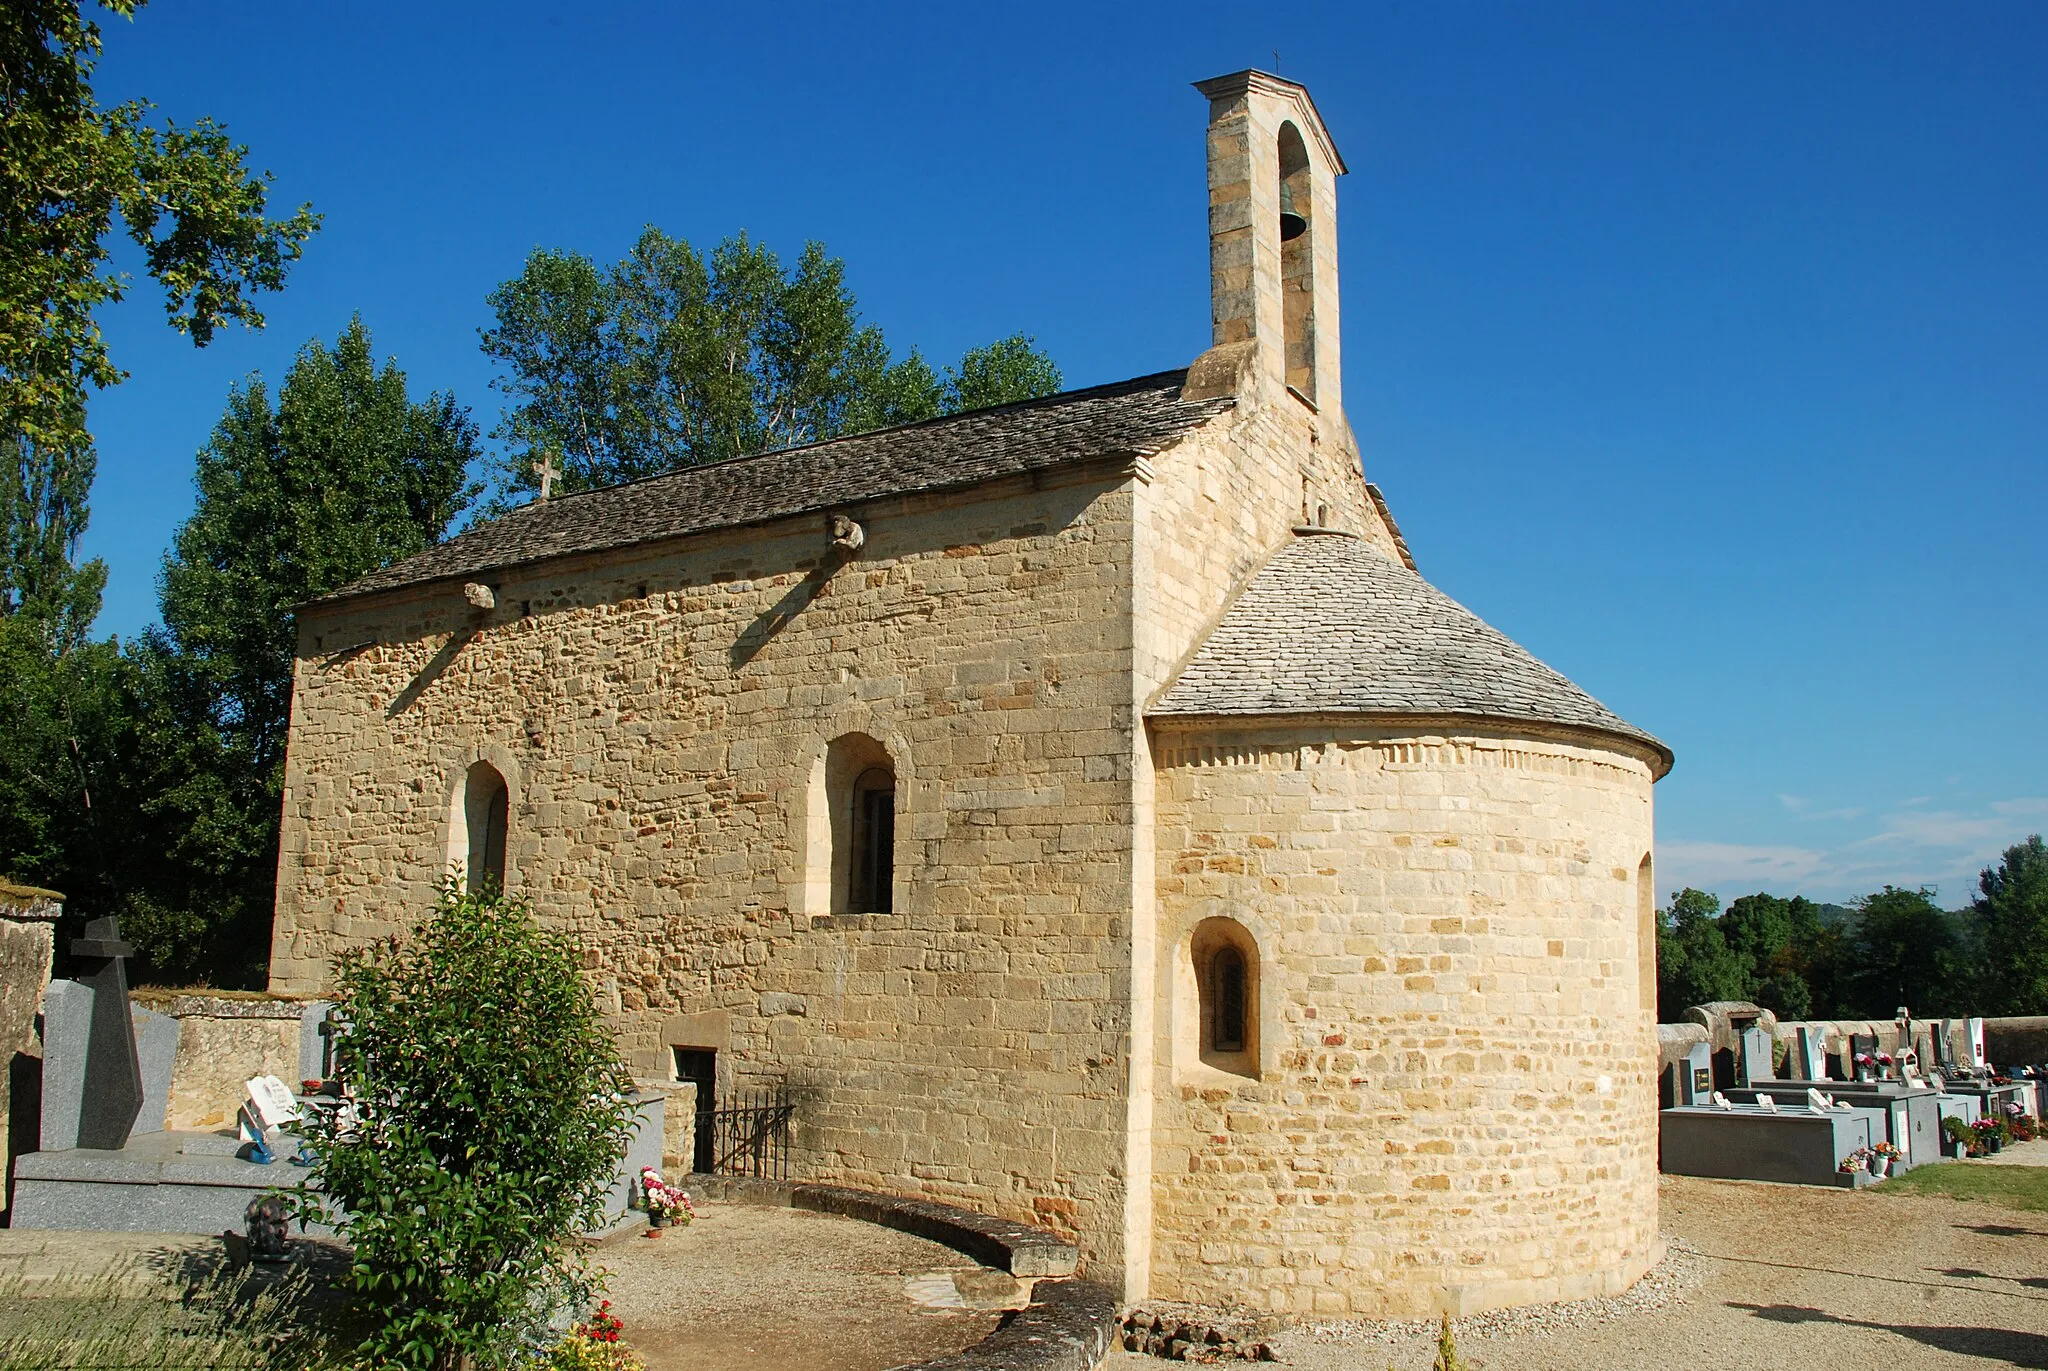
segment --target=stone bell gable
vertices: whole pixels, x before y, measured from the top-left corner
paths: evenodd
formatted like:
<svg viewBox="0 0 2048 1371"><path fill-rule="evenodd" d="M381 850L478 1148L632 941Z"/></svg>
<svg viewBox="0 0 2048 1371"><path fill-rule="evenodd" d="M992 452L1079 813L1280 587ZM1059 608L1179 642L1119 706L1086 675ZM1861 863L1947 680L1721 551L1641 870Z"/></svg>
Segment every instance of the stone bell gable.
<svg viewBox="0 0 2048 1371"><path fill-rule="evenodd" d="M1092 1272L1126 1291L1315 1312L1418 1313L1625 1287L1655 1256L1650 787L1670 752L1426 583L1363 463L1340 402L1335 145L1302 87L1253 71L1206 82L1212 339L1190 368L534 502L301 608L287 767L271 987L318 994L337 951L418 921L450 869L499 881L572 936L638 1076L695 1090L699 1106L769 1085L794 1104L791 1175L964 1204L1071 1235Z"/></svg>

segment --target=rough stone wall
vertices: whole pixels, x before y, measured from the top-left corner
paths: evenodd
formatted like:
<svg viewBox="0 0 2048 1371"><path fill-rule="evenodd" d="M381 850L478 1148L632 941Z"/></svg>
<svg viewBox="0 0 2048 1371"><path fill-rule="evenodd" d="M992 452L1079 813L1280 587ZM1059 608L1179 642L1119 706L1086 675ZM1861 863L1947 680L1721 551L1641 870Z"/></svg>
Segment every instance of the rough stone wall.
<svg viewBox="0 0 2048 1371"><path fill-rule="evenodd" d="M641 1077L668 1075L672 1045L718 1048L719 1091L780 1080L798 1093L798 1175L943 1199L1076 1232L1093 1265L1121 1269L1125 1046L1132 848L1131 477L1102 465L936 497L907 497L856 508L868 538L858 558L833 570L821 520L799 520L506 573L496 585L497 611L478 617L445 585L306 617L295 689L271 987L313 993L335 950L418 919L444 866L456 784L472 760L492 761L510 788L509 887L575 936ZM815 907L807 782L829 739L857 729L887 745L897 770L895 913L838 917Z"/></svg>
<svg viewBox="0 0 2048 1371"><path fill-rule="evenodd" d="M61 911L61 897L52 892L0 882L0 1178L8 1174L14 1079L17 1074L39 1080L41 1049L34 1023L52 968L55 922ZM32 1093L24 1096L25 1107L33 1108Z"/></svg>
<svg viewBox="0 0 2048 1371"><path fill-rule="evenodd" d="M246 1094L246 1081L258 1075L274 1075L296 1089L300 1082L302 1001L297 1000L144 990L130 993L136 1003L179 1020L180 1029L167 1103L166 1130L218 1130L231 1126Z"/></svg>
<svg viewBox="0 0 2048 1371"><path fill-rule="evenodd" d="M1639 999L1635 878L1652 840L1649 766L1601 746L1513 731L1385 729L1325 720L1243 726L1155 725L1160 913L1152 1294L1304 1313L1414 1316L1621 1290L1656 1260L1656 1036ZM1187 942L1196 921L1219 914L1240 921L1259 942L1259 1079L1228 1074L1198 1060Z"/></svg>

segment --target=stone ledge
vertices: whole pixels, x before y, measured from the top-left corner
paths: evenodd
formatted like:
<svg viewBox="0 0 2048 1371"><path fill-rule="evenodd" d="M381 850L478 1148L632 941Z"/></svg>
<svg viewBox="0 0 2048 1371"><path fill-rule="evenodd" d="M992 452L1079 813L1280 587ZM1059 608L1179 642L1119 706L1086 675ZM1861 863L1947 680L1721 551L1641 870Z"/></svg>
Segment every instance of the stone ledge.
<svg viewBox="0 0 2048 1371"><path fill-rule="evenodd" d="M692 1173L683 1184L694 1195L719 1202L782 1206L845 1216L933 1240L1021 1278L1058 1278L1074 1276L1079 1261L1076 1246L1047 1231L949 1205L841 1187Z"/></svg>
<svg viewBox="0 0 2048 1371"><path fill-rule="evenodd" d="M683 1184L692 1195L712 1202L781 1206L847 1217L927 1238L1019 1277L1041 1278L1029 1306L1015 1313L980 1343L959 1353L904 1366L898 1371L1098 1371L1115 1342L1121 1310L1118 1294L1093 1281L1071 1279L1079 1261L1076 1246L1044 1230L949 1205L841 1187L692 1173Z"/></svg>
<svg viewBox="0 0 2048 1371"><path fill-rule="evenodd" d="M907 1366L900 1371L1098 1371L1115 1342L1120 1312L1120 1298L1107 1287L1084 1279L1045 1281L1034 1292L1032 1304L1021 1310L981 1342L961 1352Z"/></svg>
<svg viewBox="0 0 2048 1371"><path fill-rule="evenodd" d="M229 992L164 990L152 987L142 987L130 991L130 1001L175 1018L198 1017L214 1018L297 1020L308 1005L320 1002L318 997L294 997L274 995L267 992Z"/></svg>

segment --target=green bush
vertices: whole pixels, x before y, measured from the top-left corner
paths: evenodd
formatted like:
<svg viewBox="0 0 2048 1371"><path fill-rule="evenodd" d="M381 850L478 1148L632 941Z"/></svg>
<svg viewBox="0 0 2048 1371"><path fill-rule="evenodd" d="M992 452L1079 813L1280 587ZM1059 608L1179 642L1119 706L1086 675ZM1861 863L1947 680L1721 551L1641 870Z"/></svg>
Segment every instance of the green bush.
<svg viewBox="0 0 2048 1371"><path fill-rule="evenodd" d="M352 1104L309 1121L304 1130L317 1158L299 1210L333 1224L354 1248L352 1283L368 1327L362 1354L375 1364L428 1369L508 1364L531 1331L590 1298L594 1287L573 1240L603 1218L605 1197L635 1121L630 1078L564 939L540 928L525 902L448 886L430 920L412 935L344 953L337 961L335 1003L346 1028L337 1041L336 1066Z"/></svg>

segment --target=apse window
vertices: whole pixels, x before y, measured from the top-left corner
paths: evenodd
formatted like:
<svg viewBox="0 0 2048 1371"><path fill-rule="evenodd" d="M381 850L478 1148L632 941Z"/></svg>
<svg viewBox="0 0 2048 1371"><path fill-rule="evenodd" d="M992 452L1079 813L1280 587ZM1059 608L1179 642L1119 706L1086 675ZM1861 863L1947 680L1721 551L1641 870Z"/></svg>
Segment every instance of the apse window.
<svg viewBox="0 0 2048 1371"><path fill-rule="evenodd" d="M451 861L461 861L466 882L471 890L503 890L505 882L509 818L509 791L503 776L490 763L480 761L471 766L466 774L457 814L457 841L451 843Z"/></svg>
<svg viewBox="0 0 2048 1371"><path fill-rule="evenodd" d="M1210 1067L1256 1079L1258 1073L1258 960L1256 944L1244 926L1229 918L1210 918L1198 925L1190 944L1196 992L1196 1022L1199 1060Z"/></svg>

